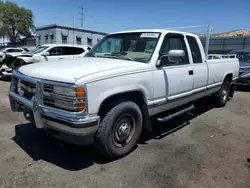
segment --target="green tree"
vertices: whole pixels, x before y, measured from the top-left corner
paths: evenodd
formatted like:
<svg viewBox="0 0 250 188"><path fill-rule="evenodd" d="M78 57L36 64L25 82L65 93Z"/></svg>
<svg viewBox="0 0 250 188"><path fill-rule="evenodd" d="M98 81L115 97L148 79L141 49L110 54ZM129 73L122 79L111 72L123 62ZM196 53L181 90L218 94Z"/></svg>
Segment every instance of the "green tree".
<svg viewBox="0 0 250 188"><path fill-rule="evenodd" d="M33 18L34 18L33 14L31 10L20 7L16 4L8 1L4 2L0 0L0 37L3 36L7 36L12 44L16 44L16 40L21 36L25 36L27 37L31 35L31 32L34 28L34 23Z"/></svg>

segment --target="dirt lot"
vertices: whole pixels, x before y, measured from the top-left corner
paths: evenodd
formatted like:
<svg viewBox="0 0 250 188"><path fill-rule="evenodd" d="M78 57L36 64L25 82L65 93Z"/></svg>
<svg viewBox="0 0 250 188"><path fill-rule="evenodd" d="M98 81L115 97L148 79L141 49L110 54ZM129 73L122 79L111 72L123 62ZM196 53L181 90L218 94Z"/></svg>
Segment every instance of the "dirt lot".
<svg viewBox="0 0 250 188"><path fill-rule="evenodd" d="M212 107L211 103L200 102L197 109L193 114L181 117L177 120L164 124L156 124L157 128L152 136L146 135L142 138L136 149L128 156L119 160L110 162L105 161L92 151L91 147L72 145L56 139L34 128L23 118L21 113L11 113L7 95L8 94L9 82L0 81L0 187L16 187L20 188L49 187L72 187L87 188L98 187L107 188L126 187L161 188L165 187L172 188L180 187L191 188L201 188L205 187L218 188L250 188L250 165L246 160L250 155L250 92L237 92L234 98L229 102L225 108L217 109Z"/></svg>

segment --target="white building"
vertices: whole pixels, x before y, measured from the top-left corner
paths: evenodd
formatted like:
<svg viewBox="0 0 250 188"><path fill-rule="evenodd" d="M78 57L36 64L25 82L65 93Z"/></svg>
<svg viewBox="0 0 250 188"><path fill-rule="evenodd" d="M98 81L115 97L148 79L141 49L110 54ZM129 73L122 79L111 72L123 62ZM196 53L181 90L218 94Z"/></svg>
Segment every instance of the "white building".
<svg viewBox="0 0 250 188"><path fill-rule="evenodd" d="M94 46L98 41L104 37L107 33L90 30L88 30L81 28L77 28L63 25L53 24L52 25L48 25L36 28L36 46L44 44L52 43L61 44L59 43L70 44L87 45Z"/></svg>

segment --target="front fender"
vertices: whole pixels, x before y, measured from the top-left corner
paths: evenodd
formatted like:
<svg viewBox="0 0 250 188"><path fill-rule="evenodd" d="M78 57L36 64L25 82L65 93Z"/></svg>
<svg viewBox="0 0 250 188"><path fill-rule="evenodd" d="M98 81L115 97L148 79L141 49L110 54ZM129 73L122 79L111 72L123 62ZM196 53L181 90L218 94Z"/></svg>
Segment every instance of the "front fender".
<svg viewBox="0 0 250 188"><path fill-rule="evenodd" d="M127 75L125 76L120 76L111 78L90 83L87 84L88 106L88 112L91 114L97 114L103 101L108 98L115 95L129 92L134 91L139 91L143 94L146 105L148 100L152 99L153 95L153 81L151 72L146 72L144 73Z"/></svg>

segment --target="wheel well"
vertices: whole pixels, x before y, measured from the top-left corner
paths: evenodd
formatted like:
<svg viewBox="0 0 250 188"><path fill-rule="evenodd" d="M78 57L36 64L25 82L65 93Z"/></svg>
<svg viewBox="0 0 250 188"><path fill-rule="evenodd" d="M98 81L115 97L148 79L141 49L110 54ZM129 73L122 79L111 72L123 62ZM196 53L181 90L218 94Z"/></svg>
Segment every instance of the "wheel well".
<svg viewBox="0 0 250 188"><path fill-rule="evenodd" d="M226 80L230 82L232 81L233 75L232 73L228 74L227 74L224 80L225 81Z"/></svg>
<svg viewBox="0 0 250 188"><path fill-rule="evenodd" d="M139 91L130 91L132 92L127 92L114 95L111 96L104 100L101 105L99 110L98 115L102 116L108 111L115 105L123 101L127 101L127 100L135 102L140 108L141 110L144 103L145 103L143 93Z"/></svg>
<svg viewBox="0 0 250 188"><path fill-rule="evenodd" d="M142 113L143 119L143 127L147 130L151 130L151 123L150 123L148 110L144 95L143 94L141 91L129 91L131 92L126 92L114 95L109 97L103 101L99 109L98 114L102 120L106 113L115 105L121 102L126 101L132 101L138 105Z"/></svg>

